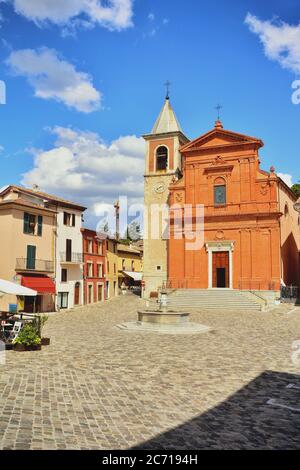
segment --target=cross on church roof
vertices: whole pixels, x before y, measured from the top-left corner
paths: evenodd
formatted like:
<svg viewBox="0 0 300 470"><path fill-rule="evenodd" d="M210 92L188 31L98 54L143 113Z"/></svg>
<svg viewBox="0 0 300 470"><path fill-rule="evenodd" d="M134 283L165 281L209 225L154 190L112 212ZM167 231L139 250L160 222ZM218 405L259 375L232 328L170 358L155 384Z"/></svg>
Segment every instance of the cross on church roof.
<svg viewBox="0 0 300 470"><path fill-rule="evenodd" d="M219 122L220 118L220 110L223 109L223 106L219 104L214 108L217 110L218 114L217 118Z"/></svg>
<svg viewBox="0 0 300 470"><path fill-rule="evenodd" d="M164 85L165 87L166 85L166 99L169 99L169 94L171 83L168 79Z"/></svg>

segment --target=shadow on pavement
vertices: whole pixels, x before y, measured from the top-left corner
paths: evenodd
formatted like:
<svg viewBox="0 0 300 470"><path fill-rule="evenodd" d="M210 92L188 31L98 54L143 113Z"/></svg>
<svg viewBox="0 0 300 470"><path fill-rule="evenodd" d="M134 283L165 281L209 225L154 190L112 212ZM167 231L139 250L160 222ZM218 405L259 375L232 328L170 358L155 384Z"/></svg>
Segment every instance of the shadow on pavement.
<svg viewBox="0 0 300 470"><path fill-rule="evenodd" d="M266 371L226 400L210 410L179 426L134 447L134 449L158 450L162 449L187 450L214 449L300 449L300 375L270 371ZM288 384L295 384L295 387L287 388ZM266 404L271 399L273 404Z"/></svg>

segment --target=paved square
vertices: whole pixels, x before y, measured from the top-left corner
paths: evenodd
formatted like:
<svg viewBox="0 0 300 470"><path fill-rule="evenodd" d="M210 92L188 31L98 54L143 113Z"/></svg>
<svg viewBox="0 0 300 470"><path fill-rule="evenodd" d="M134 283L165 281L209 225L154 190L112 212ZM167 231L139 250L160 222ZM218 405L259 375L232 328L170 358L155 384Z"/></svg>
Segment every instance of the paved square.
<svg viewBox="0 0 300 470"><path fill-rule="evenodd" d="M134 296L117 298L100 306L93 306L53 315L45 326L45 334L51 335L51 345L38 352L6 352L6 366L0 366L0 449L126 449L130 448L165 449L244 448L295 449L300 447L300 412L267 404L268 399L292 408L300 405L300 366L291 359L293 341L300 340L300 308L287 316L285 307L271 313L249 312L202 312L192 314L192 320L213 327L212 333L184 336L131 333L118 330L115 324L135 320L137 307L143 302ZM294 383L297 387L287 388L289 383Z"/></svg>

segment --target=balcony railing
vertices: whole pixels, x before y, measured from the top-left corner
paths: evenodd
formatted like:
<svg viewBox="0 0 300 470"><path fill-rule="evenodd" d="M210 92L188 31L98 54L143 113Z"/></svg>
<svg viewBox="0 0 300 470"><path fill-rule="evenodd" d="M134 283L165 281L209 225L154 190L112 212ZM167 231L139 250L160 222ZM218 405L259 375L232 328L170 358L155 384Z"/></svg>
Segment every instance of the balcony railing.
<svg viewBox="0 0 300 470"><path fill-rule="evenodd" d="M54 272L54 262L52 261L44 260L40 259L22 258L17 258L16 261L16 270L26 271L47 272Z"/></svg>
<svg viewBox="0 0 300 470"><path fill-rule="evenodd" d="M62 263L66 263L81 264L83 261L83 254L81 253L77 253L73 252L71 253L65 252L61 252L60 255L60 259Z"/></svg>

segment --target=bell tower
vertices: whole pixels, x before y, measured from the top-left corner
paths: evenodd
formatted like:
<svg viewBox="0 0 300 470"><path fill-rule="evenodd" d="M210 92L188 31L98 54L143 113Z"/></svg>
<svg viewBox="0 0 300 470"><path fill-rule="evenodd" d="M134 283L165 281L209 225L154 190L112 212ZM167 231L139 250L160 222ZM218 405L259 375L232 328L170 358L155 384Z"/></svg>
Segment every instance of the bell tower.
<svg viewBox="0 0 300 470"><path fill-rule="evenodd" d="M163 222L164 214L162 210L159 214L159 218L153 217L153 212L158 205L167 207L169 194L169 186L172 180L181 170L181 160L180 147L189 141L182 131L170 102L168 91L166 98L160 113L155 123L151 133L143 136L146 141L146 153L144 183L145 220L149 221L145 223L144 248L144 297L148 298L151 292L157 291L167 279L167 239L163 234Z"/></svg>

